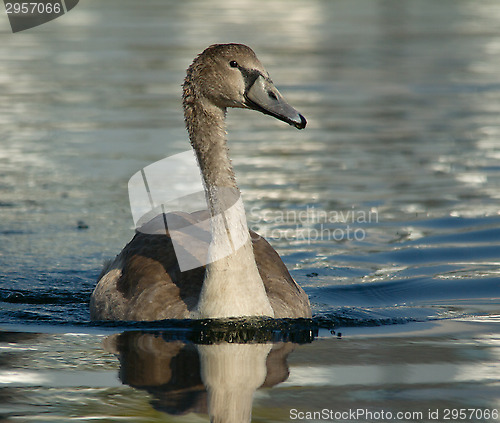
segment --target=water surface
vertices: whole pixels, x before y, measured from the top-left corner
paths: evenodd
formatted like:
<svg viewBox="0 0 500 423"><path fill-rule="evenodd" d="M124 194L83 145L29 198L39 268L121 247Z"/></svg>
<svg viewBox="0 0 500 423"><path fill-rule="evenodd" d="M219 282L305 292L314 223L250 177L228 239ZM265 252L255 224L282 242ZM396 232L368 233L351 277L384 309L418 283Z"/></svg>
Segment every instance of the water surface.
<svg viewBox="0 0 500 423"><path fill-rule="evenodd" d="M134 234L127 193L127 180L145 165L188 149L181 108L180 85L192 58L212 42L243 42L252 46L289 102L308 118L308 128L302 132L254 112L235 110L227 114L230 149L251 227L268 238L312 300L316 340L282 349L279 363L266 366L281 375L256 391L253 407L254 421L289 421L291 407L305 411L362 409L424 412L457 408L499 409L499 358L500 157L498 116L500 109L498 6L495 1L326 1L238 1L147 2L86 0L64 17L28 31L12 35L6 19L0 19L0 84L2 135L0 146L0 314L2 358L0 363L1 415L14 421L68 421L74 418L141 421L206 421L207 402L200 376L186 391L197 406L158 406L158 394L119 377L118 350L102 340L133 329L154 331L152 343L172 354L171 324L153 328L100 326L89 323L88 300L104 260L112 258ZM179 341L196 362L200 341L184 334ZM481 414L471 421L493 421Z"/></svg>

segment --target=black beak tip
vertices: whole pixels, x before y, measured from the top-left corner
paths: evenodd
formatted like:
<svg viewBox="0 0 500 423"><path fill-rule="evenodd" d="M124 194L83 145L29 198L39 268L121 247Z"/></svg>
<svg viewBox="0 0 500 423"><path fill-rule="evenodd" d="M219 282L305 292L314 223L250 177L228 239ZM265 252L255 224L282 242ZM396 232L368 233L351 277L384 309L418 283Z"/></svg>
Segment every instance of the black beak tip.
<svg viewBox="0 0 500 423"><path fill-rule="evenodd" d="M307 124L307 120L305 119L303 115L299 114L300 120L300 122L294 122L294 126L298 129L300 130L305 128Z"/></svg>

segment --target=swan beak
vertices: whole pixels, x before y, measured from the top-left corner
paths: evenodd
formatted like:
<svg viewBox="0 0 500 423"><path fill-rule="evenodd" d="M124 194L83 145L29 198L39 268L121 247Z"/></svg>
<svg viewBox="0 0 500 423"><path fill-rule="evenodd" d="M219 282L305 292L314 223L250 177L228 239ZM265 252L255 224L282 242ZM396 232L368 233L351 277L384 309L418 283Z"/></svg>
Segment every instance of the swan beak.
<svg viewBox="0 0 500 423"><path fill-rule="evenodd" d="M254 82L245 93L246 106L250 108L272 116L289 124L299 129L304 129L307 123L306 119L291 106L289 105L270 80L259 75Z"/></svg>

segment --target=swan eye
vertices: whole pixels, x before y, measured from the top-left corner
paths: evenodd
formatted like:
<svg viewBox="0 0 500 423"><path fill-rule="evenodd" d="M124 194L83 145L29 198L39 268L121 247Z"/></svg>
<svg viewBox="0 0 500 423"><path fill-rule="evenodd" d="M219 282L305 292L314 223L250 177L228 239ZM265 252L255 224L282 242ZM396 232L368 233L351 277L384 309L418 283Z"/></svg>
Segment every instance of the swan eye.
<svg viewBox="0 0 500 423"><path fill-rule="evenodd" d="M234 68L237 68L238 67L238 63L234 60L231 60L229 63L230 66Z"/></svg>

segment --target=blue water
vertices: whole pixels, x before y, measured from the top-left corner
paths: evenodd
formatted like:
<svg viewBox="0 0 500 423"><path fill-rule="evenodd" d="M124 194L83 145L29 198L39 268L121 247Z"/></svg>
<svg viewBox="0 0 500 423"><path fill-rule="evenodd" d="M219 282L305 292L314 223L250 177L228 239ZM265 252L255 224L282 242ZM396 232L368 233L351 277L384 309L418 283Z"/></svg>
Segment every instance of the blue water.
<svg viewBox="0 0 500 423"><path fill-rule="evenodd" d="M162 352L176 343L203 344L190 322L116 325L89 322L88 301L104 261L114 257L133 235L133 223L128 203L127 182L140 168L189 148L181 111L180 86L192 58L212 42L240 41L252 46L289 102L308 118L308 127L302 132L253 111L231 110L228 115L229 146L251 227L269 240L311 299L314 321L263 329L264 340L282 341L296 330L306 334L289 357L290 377L254 398L255 421L289 421L288 408L368 407L427 411L430 407L498 407L498 316L500 312L500 110L498 1L443 0L377 1L260 1L229 3L221 1L168 2L157 0L140 3L130 0L85 0L65 16L26 32L12 34L5 18L0 20L0 121L0 345L7 354L0 365L0 383L11 403L0 414L32 421L122 415L133 421L164 421L166 415L153 412L155 399L117 379L116 347L102 347L108 335L137 330L161 331ZM29 382L33 370L39 377L41 389ZM167 421L187 421L167 413Z"/></svg>
<svg viewBox="0 0 500 423"><path fill-rule="evenodd" d="M487 29L492 21L487 6L472 8L468 2L443 2L427 10L420 1L392 9L388 3L364 4L364 13L341 3L314 3L283 14L283 24L290 39L284 45L277 39L239 35L234 26L218 26L229 17L211 17L212 37L196 35L175 40L169 34L178 34L177 19L195 19L185 5L174 6L161 18L155 16L153 3L130 16L128 7L90 3L56 22L13 36L3 22L3 106L4 133L1 150L0 298L2 323L84 324L88 321L87 302L103 261L113 257L132 235L126 188L129 177L143 166L187 148L179 97L184 70L198 50L214 40L249 40L286 96L310 120L307 130L298 132L266 117L244 111L232 111L229 116L230 147L249 216L249 224L271 241L312 299L316 316L336 316L340 307L384 310L388 317L408 313L411 319L426 307L431 318L450 312L474 313L476 308L462 304L491 301L491 314L496 313L499 295L498 260L500 253L498 188L500 183L497 112L500 108L497 75L496 35ZM301 9L307 16L300 25L292 23ZM113 13L122 13L124 21L113 19ZM359 31L341 23L344 17ZM133 42L128 31L133 21ZM213 3L214 11L226 6ZM107 18L114 31L107 32ZM313 213L307 220L299 213Z"/></svg>

